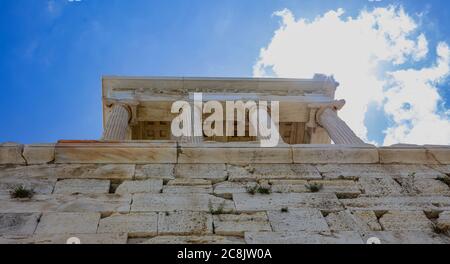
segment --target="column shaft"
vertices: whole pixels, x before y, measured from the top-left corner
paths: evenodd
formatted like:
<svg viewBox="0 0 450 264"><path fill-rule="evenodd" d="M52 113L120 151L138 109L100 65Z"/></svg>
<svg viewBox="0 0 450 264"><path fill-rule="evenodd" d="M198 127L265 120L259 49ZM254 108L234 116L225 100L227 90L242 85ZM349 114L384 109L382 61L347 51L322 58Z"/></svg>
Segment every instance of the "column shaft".
<svg viewBox="0 0 450 264"><path fill-rule="evenodd" d="M107 121L103 135L103 140L126 140L128 125L130 118L130 114L128 110L125 105L119 104L115 104L112 106L112 110Z"/></svg>
<svg viewBox="0 0 450 264"><path fill-rule="evenodd" d="M365 144L352 130L344 121L337 116L337 113L330 108L326 108L326 109L322 111L318 117L318 121L321 126L324 127L335 144Z"/></svg>

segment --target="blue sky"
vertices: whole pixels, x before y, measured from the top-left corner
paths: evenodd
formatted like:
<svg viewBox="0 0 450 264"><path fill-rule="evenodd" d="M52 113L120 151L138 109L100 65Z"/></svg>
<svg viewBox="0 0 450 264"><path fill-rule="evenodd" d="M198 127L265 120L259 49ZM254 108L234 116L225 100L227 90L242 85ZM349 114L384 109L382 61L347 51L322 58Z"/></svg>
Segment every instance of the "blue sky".
<svg viewBox="0 0 450 264"><path fill-rule="evenodd" d="M420 31L426 35L430 51L421 61L394 66L397 70L404 68L419 68L432 64L436 59L436 48L438 42L450 43L450 3L446 1L321 1L245 0L210 1L86 0L71 2L67 0L0 0L0 109L2 116L0 131L0 142L11 141L24 143L43 142L54 142L60 139L98 139L101 135L101 75L211 76L253 76L255 63L259 60L261 48L267 47L280 27L280 19L272 14L277 11L287 9L298 18L313 19L331 10L345 9L345 16L356 17L364 9L368 10L393 4L402 6L406 12L420 22ZM393 122L383 110L372 105L366 115L367 139L382 144L384 136L383 131ZM441 114L448 110L450 103L448 79L435 85L443 100L439 105ZM383 69L391 68L389 62Z"/></svg>

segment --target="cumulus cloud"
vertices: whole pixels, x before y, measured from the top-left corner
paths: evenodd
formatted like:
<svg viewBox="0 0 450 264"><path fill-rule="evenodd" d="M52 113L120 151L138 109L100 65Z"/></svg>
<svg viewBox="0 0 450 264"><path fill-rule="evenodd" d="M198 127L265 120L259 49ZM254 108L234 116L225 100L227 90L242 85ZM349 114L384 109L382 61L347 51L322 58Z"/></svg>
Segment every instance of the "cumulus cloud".
<svg viewBox="0 0 450 264"><path fill-rule="evenodd" d="M343 9L329 11L311 21L302 18L296 19L292 13L287 9L273 13L281 18L281 23L267 47L261 49L260 56L253 69L254 76L301 77L310 78L316 72L334 75L341 85L337 90L336 97L346 99L347 104L339 114L355 131L357 135L367 141L367 129L364 122L369 103L376 102L393 121L393 125L386 130L385 144L404 143L417 143L450 144L450 123L448 113L438 113L438 104L443 103L436 86L445 79L449 72L449 47L443 42L437 48L437 63L420 69L410 69L406 67L429 57L429 44L425 34L421 32L418 23L400 7L390 6L387 7L361 11L357 17L345 17ZM402 70L383 71L385 65ZM428 132L433 127L433 138Z"/></svg>

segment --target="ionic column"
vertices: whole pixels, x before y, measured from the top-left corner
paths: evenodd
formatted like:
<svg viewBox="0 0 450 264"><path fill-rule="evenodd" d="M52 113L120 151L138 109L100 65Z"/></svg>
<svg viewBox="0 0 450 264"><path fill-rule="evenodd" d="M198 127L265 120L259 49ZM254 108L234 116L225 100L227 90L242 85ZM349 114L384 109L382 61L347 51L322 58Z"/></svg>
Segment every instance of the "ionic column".
<svg viewBox="0 0 450 264"><path fill-rule="evenodd" d="M332 140L336 144L365 144L352 130L343 120L338 117L336 110L329 107L322 109L317 113L317 121L327 132Z"/></svg>
<svg viewBox="0 0 450 264"><path fill-rule="evenodd" d="M126 140L128 127L131 116L131 111L126 105L118 103L114 103L112 106L112 110L107 120L102 139L107 140L115 141Z"/></svg>

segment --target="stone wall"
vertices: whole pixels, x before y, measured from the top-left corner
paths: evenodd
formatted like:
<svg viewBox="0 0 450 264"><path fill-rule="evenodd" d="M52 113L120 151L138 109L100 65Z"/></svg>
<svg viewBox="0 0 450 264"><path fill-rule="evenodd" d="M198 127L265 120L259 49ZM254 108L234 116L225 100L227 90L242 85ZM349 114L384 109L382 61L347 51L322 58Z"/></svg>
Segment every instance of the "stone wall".
<svg viewBox="0 0 450 264"><path fill-rule="evenodd" d="M56 144L36 145L1 144L0 149L0 243L65 243L69 237L76 236L84 243L365 243L369 237L376 236L384 243L450 243L450 238L445 233L450 226L450 148L445 146L398 146L379 148L371 146L301 145L262 149L258 145L241 143L227 144L180 145L174 142L65 142ZM31 199L12 199L9 192L19 184L36 192Z"/></svg>

